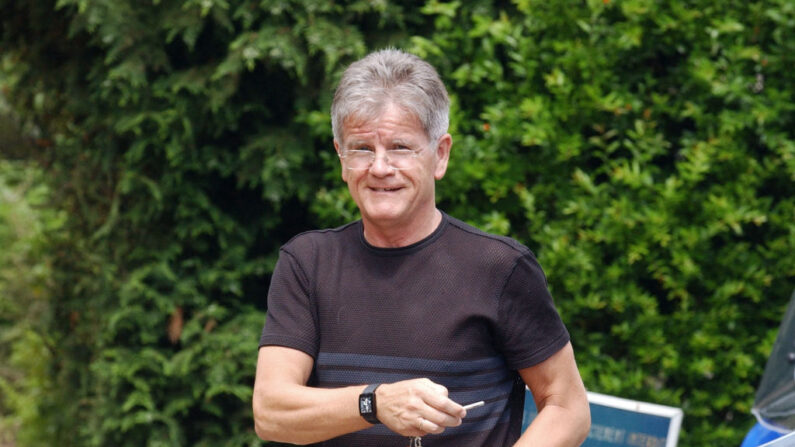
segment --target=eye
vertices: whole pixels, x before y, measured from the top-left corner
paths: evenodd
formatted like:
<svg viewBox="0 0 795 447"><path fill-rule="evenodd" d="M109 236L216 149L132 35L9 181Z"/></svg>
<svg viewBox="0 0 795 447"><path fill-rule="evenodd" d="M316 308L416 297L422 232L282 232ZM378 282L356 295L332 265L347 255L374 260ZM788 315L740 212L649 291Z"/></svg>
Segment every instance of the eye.
<svg viewBox="0 0 795 447"><path fill-rule="evenodd" d="M371 150L363 149L355 149L347 151L347 155L350 157L363 158L369 158L371 157L373 153Z"/></svg>

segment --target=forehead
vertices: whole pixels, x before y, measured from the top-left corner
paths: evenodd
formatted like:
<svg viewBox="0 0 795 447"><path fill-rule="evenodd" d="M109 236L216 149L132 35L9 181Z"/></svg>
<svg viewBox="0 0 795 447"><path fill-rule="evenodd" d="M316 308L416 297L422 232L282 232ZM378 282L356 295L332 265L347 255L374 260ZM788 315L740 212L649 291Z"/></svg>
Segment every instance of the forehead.
<svg viewBox="0 0 795 447"><path fill-rule="evenodd" d="M343 139L346 143L353 141L381 139L408 140L418 142L423 142L428 140L427 134L421 122L415 114L394 104L389 104L370 116L359 114L349 115L342 123Z"/></svg>

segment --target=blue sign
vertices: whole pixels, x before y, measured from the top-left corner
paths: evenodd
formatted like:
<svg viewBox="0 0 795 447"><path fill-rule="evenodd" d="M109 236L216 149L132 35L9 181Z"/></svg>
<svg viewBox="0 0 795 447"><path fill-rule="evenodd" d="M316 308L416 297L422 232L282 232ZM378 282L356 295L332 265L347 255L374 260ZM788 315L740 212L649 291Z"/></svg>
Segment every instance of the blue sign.
<svg viewBox="0 0 795 447"><path fill-rule="evenodd" d="M681 409L624 399L588 392L591 414L591 427L589 435L581 447L613 447L620 446L643 447L676 447L683 414ZM531 395L528 390L526 394L522 432L528 427L538 413Z"/></svg>
<svg viewBox="0 0 795 447"><path fill-rule="evenodd" d="M795 431L789 434L772 441L759 447L795 447Z"/></svg>

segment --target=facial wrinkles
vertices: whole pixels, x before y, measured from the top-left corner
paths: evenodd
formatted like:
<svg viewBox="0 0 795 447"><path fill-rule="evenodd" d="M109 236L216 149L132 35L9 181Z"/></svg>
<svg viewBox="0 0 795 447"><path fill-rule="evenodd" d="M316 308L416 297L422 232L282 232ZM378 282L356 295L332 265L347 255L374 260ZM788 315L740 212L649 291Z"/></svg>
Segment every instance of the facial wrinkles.
<svg viewBox="0 0 795 447"><path fill-rule="evenodd" d="M428 143L428 137L423 130L422 135L422 141L417 141L416 129L424 129L418 118L407 110L394 103L383 106L381 115L375 119L367 119L362 117L350 116L344 120L347 128L343 138L346 143L343 147L347 149L356 149L358 144L372 144L376 142L384 144L402 142L407 146L416 150ZM387 150L390 146L384 146Z"/></svg>

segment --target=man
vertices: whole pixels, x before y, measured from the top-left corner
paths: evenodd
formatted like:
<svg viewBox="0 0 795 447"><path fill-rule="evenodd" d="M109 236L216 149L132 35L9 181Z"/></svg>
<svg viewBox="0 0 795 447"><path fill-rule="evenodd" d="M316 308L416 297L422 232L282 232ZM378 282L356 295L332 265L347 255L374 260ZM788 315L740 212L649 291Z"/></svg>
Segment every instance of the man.
<svg viewBox="0 0 795 447"><path fill-rule="evenodd" d="M444 86L434 68L417 57L395 50L384 50L371 54L347 68L334 96L331 113L335 147L342 164L342 177L359 209L362 220L334 229L309 232L297 236L282 247L269 292L267 320L261 337L253 402L256 430L261 439L326 446L511 446L578 446L588 434L590 418L586 394L576 366L568 334L553 305L543 273L530 250L512 239L486 234L439 211L435 203L435 184L446 172L453 138L447 133L449 102ZM525 384L532 390L539 413L527 431L520 436ZM466 410L463 405L483 401L483 406Z"/></svg>

